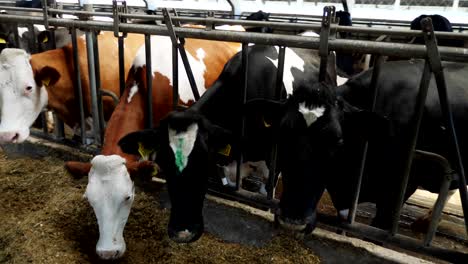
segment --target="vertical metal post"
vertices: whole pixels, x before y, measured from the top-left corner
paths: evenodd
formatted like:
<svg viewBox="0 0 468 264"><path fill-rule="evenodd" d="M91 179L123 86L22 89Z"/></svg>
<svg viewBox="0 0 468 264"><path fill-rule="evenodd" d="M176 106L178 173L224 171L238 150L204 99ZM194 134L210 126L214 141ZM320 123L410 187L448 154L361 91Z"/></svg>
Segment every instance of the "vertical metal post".
<svg viewBox="0 0 468 264"><path fill-rule="evenodd" d="M40 114L41 124L43 133L46 135L48 135L48 131L47 122L46 112L44 111L43 110Z"/></svg>
<svg viewBox="0 0 468 264"><path fill-rule="evenodd" d="M47 0L42 0L43 15L44 21L44 25L47 30L49 28L48 17L48 9Z"/></svg>
<svg viewBox="0 0 468 264"><path fill-rule="evenodd" d="M332 16L334 16L334 7L330 6L324 7L322 22L322 26L320 34L320 39L319 50L320 60L319 77L319 81L321 82L325 81L326 76L327 72L328 56L329 51L328 50L328 42L330 31L330 25L332 21Z"/></svg>
<svg viewBox="0 0 468 264"><path fill-rule="evenodd" d="M249 72L248 63L248 43L242 43L242 66L243 76L242 80L243 84L240 95L239 102L241 105L245 105L247 97L248 81L248 70ZM236 190L240 189L241 180L240 178L243 161L243 148L242 144L245 133L245 123L246 123L244 114L242 114L241 121L239 143L240 148L239 149L239 153L237 158L236 175Z"/></svg>
<svg viewBox="0 0 468 264"><path fill-rule="evenodd" d="M269 176L267 186L267 199L270 200L273 198L274 190L277 180L277 169L276 171L278 143L273 142L271 151L269 168ZM283 86L284 65L285 57L285 46L279 47L278 62L277 74L275 92L275 100L281 100L281 93ZM277 127L273 127L273 137L276 137L278 133L276 133Z"/></svg>
<svg viewBox="0 0 468 264"><path fill-rule="evenodd" d="M404 199L407 185L410 174L414 151L416 144L419 132L420 125L422 117L424 111L424 107L431 78L431 71L430 66L428 61L426 59L423 72L417 97L416 102L414 113L412 119L411 123L409 142L408 146L407 151L403 157L406 158L406 163L405 163L403 176L399 190L399 195L393 210L392 219L392 223L391 234L394 235L397 233L398 229L400 214Z"/></svg>
<svg viewBox="0 0 468 264"><path fill-rule="evenodd" d="M63 121L59 119L57 115L54 113L53 112L54 124L54 130L55 138L60 140L64 139L65 136L64 131L64 125Z"/></svg>
<svg viewBox="0 0 468 264"><path fill-rule="evenodd" d="M55 126L54 124L54 131L56 139L64 139L65 137L65 133L64 122L58 118L56 114L54 112L53 114ZM56 49L56 42L55 33L55 29L47 30L51 33L50 36L51 37L49 41L50 45L47 46L51 48L52 49Z"/></svg>
<svg viewBox="0 0 468 264"><path fill-rule="evenodd" d="M74 84L77 89L78 101L80 112L81 142L84 146L86 143L86 139L85 128L86 130L84 107L83 93L82 91L81 76L79 64L78 48L77 44L77 40L76 29L72 27L71 32L73 52L73 62L75 71L75 77Z"/></svg>
<svg viewBox="0 0 468 264"><path fill-rule="evenodd" d="M93 32L85 32L86 39L87 55L88 63L89 85L91 97L91 102L92 112L91 110L93 121L95 139L97 144L101 144L100 117L99 113L98 100L96 81L96 71L94 61L94 57Z"/></svg>
<svg viewBox="0 0 468 264"><path fill-rule="evenodd" d="M96 76L96 90L98 106L99 116L99 122L101 135L101 139L103 139L105 127L105 122L103 108L102 94L101 89L102 89L101 85L100 70L99 51L98 42L98 33L95 31L93 31L93 43L94 57L94 61Z"/></svg>
<svg viewBox="0 0 468 264"><path fill-rule="evenodd" d="M125 82L126 74L125 70L124 49L124 40L127 36L127 33L119 33L119 23L126 23L128 20L120 15L122 13L127 14L127 6L125 1L121 2L121 5L118 4L116 0L113 0L113 6L114 32L114 36L118 38L118 42L119 64L119 73L120 93L120 97L123 93L125 88Z"/></svg>
<svg viewBox="0 0 468 264"><path fill-rule="evenodd" d="M165 22L169 32L169 35L173 44L173 45L177 45L180 55L182 61L184 65L189 83L191 87L193 95L195 100L198 101L200 97L196 84L186 52L184 48L185 40L184 38L178 38L175 33L173 26L172 20L170 15L166 8L163 9L163 14ZM174 11L176 15L177 17L177 13Z"/></svg>
<svg viewBox="0 0 468 264"><path fill-rule="evenodd" d="M452 176L453 172L451 170L449 162L443 157L432 153L427 156L433 157L434 161L440 163L444 168L444 174L445 172L444 178L442 182L437 200L432 212L432 216L430 224L428 230L424 239L424 246L430 246L430 245L437 230L437 227L440 221L442 215L443 209L447 201L450 184L453 180ZM426 155L423 151L416 151L418 154L422 153Z"/></svg>
<svg viewBox="0 0 468 264"><path fill-rule="evenodd" d="M178 86L179 88L178 71L178 49L177 45L173 45L172 48L172 60L173 80L173 109L176 110L179 100L179 93Z"/></svg>
<svg viewBox="0 0 468 264"><path fill-rule="evenodd" d="M120 91L120 95L121 97L125 89L125 80L126 76L125 69L124 47L124 37L118 37L118 43L119 63L119 77Z"/></svg>
<svg viewBox="0 0 468 264"><path fill-rule="evenodd" d="M468 234L468 197L465 174L463 163L461 156L452 113L447 92L447 88L444 74L433 30L433 26L430 18L426 18L421 21L421 25L426 34L424 35L428 52L428 57L430 65L436 81L440 105L445 124L448 129L449 138L452 157L456 159L454 166L458 173L458 184L463 211L464 216L466 233Z"/></svg>
<svg viewBox="0 0 468 264"><path fill-rule="evenodd" d="M153 87L152 86L152 80L153 74L152 70L151 51L151 35L145 34L145 41L146 63L146 82L148 91L147 96L147 123L146 121L147 128L152 128L153 126L153 114L152 103L153 105L152 91Z"/></svg>
<svg viewBox="0 0 468 264"><path fill-rule="evenodd" d="M367 157L368 147L368 140L364 144L362 152L361 160L358 177L356 184L356 186L354 190L353 197L347 220L351 224L353 224L355 219L360 193L362 183L362 179L364 174ZM376 105L378 96L378 90L377 85L381 69L382 63L383 65L384 60L383 56L377 56L375 65L372 72L371 84L370 87L373 94L372 96L371 109L370 107L371 112L375 112Z"/></svg>

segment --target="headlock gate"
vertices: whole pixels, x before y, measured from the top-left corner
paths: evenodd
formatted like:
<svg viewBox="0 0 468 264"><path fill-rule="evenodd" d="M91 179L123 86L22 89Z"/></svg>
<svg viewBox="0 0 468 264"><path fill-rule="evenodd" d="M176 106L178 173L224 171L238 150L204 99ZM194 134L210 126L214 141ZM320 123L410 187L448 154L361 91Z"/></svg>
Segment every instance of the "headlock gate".
<svg viewBox="0 0 468 264"><path fill-rule="evenodd" d="M441 61L468 62L468 48L438 47L436 38L458 39L468 41L468 34L443 32L435 33L430 19L423 19L421 23L422 31L352 26L338 26L335 17L335 7L329 6L325 7L321 21L276 22L252 21L218 18L211 12L204 17L179 16L175 10L161 9L162 15L129 13L125 2L113 1L112 13L107 7L96 13L92 5L85 5L82 11L76 6L51 5L47 6L44 0L44 9L28 9L5 6L0 6L2 10L21 12L36 12L37 16L32 16L21 14L0 14L0 23L29 24L43 24L53 35L55 28L62 27L68 28L72 37L76 87L80 88L77 92L79 100L81 128L86 127L77 50L77 29L85 31L91 95L94 138L93 144L89 144L85 129L81 129L80 143L66 138L62 124L53 136L47 137L96 153L103 142L103 132L105 128L102 106L102 96L110 95L101 89L99 67L99 49L96 36L98 31L113 31L118 40L120 73L120 92L125 88L125 77L123 56L124 50L123 40L127 33L145 34L146 60L146 83L152 83L150 35L170 36L173 46L173 106L177 110L178 96L178 50L190 80L191 88L196 99L200 98L184 48L184 38L195 38L219 41L242 42L243 91L240 99L245 104L246 100L248 56L247 49L249 43L279 46L278 68L276 94L279 101L283 76L285 47L305 48L318 50L321 59L319 79L324 80L328 56L331 51L341 51L367 53L375 55L371 84L373 92L372 110L374 110L380 92L376 89L381 67L387 56L425 59L424 73L420 78L419 91L412 121L412 139L406 154L406 164L399 199L394 202L392 227L389 232L356 222L355 220L363 173L366 163L368 143L363 146L359 180L354 184L355 192L347 222L337 223L336 219L323 215L319 219L324 223L333 225L340 229L374 240L399 246L455 262L466 257L461 253L438 247L431 246L447 195L450 183L454 180L458 181L465 221L466 230L468 233L468 198L464 171L450 105L448 99L444 71ZM422 241L398 234L398 225L412 162L414 156L422 156L443 165L446 172L446 179L440 187L440 192L428 232ZM448 140L453 156L457 158L453 173L445 157L415 149L429 84L432 74L435 78L444 120L450 136ZM274 195L274 189L277 182L277 170L275 165L277 146L272 147L269 181L267 185L267 195L256 194L242 189L241 184L240 172L243 156L238 156L236 185L234 189L213 186L212 193L242 201L261 208L275 210L278 202ZM320 37L215 30L214 26L220 24L268 27L285 31L290 30L311 30L320 33ZM424 37L425 45L416 45L384 41L354 40L336 38L337 32L359 33L371 36ZM152 97L147 97L148 113L147 127L152 127ZM206 25L206 28L194 28L180 27L180 23L194 23ZM99 16L112 17L114 22L97 21L90 18ZM81 19L61 18L65 15L76 15ZM147 24L129 23L132 20L144 20ZM238 124L244 129L245 121Z"/></svg>

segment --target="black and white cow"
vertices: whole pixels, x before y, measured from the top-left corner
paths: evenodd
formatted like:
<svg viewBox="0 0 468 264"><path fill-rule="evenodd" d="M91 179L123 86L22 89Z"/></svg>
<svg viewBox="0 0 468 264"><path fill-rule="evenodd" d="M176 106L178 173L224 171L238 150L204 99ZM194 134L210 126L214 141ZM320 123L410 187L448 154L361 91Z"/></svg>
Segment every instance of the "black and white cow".
<svg viewBox="0 0 468 264"><path fill-rule="evenodd" d="M258 21L269 21L269 19L270 13L262 12L264 11L260 10L258 12L252 13L248 16L247 16L245 20ZM273 33L273 29L270 27L245 27L246 31L251 32L271 33Z"/></svg>
<svg viewBox="0 0 468 264"><path fill-rule="evenodd" d="M368 157L359 202L376 202L377 212L372 225L385 229L391 228L393 208L398 195L405 162L403 158L409 143L409 133L424 61L394 61L383 64L378 86L379 96L375 113L365 112L370 109L372 95L370 87L372 72L367 71L351 79L345 84L337 88L339 94L338 101L344 105L338 119L342 135L343 145L336 149L323 149L319 147L307 147L304 151L305 142L318 142L309 134L301 138L300 133L291 129L289 135L286 131L281 134L280 150L288 159L283 159L282 172L284 183L284 190L281 202L281 210L297 209L309 213L305 215L314 215L317 199L325 187L330 194L335 207L345 218L350 207L357 178L364 139L369 141ZM434 79L432 80L427 99L417 149L438 153L452 162L454 158L449 154L448 134L443 122ZM465 64L453 63L445 63L446 79L463 160L466 167L468 158L463 152L468 143L465 136L468 131L466 111L468 107L468 95L463 84L468 68ZM438 192L444 175L444 169L438 164L423 158L414 158L410 179L405 194L405 200L414 193L418 186L433 192ZM328 163L310 165L314 160L319 159L318 155L329 155ZM293 227L303 229L308 221L298 221ZM316 138L333 137L334 133L326 132ZM294 212L282 211L283 217L294 216ZM286 174L289 169L293 172L291 176ZM308 149L311 153L302 153ZM455 182L450 188L456 188ZM327 154L333 151L332 155Z"/></svg>
<svg viewBox="0 0 468 264"><path fill-rule="evenodd" d="M452 24L447 18L441 15L436 14L432 15L421 15L413 20L410 25L410 29L415 30L421 30L421 20L427 17L430 17L433 25L434 31L453 32ZM438 39L437 41L440 46L460 47L464 47L464 40L448 39ZM423 37L416 37L411 43L418 44L425 44Z"/></svg>
<svg viewBox="0 0 468 264"><path fill-rule="evenodd" d="M245 148L245 159L249 161L267 160L274 137L272 129L275 125L270 122L276 119L276 113L264 111L258 107L248 107L244 109L241 103L242 73L241 52L228 62L220 76L211 88L190 108L183 112L173 112L160 123L160 128L153 130L146 130L129 134L119 141L122 151L138 155L139 146L158 150L156 161L167 181L171 204L171 216L169 221L168 232L172 240L179 242L191 242L199 238L203 231L203 221L202 208L209 177L217 177L217 164L220 159L225 159L217 152L229 145L231 157L235 157L241 145ZM282 96L290 95L288 107L295 110L294 120L301 119L304 127L312 126L314 131L318 129L333 130L333 125L327 126L334 112L334 91L325 85L318 85L318 72L319 58L316 51L286 48ZM249 100L274 98L278 56L278 47L254 45L249 47L248 86L246 97ZM246 112L246 137L239 143L239 136L242 112ZM330 72L327 76L326 83L336 84L332 66ZM339 130L332 138L333 146L339 139ZM311 92L311 99L305 99L302 91ZM323 144L327 144L328 140L320 140Z"/></svg>

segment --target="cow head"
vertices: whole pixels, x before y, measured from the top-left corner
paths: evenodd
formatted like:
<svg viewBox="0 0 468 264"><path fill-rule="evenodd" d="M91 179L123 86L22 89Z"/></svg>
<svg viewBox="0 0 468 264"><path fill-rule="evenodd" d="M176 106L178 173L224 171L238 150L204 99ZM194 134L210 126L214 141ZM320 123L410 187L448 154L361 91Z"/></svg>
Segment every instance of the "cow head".
<svg viewBox="0 0 468 264"><path fill-rule="evenodd" d="M157 156L156 161L167 181L171 205L171 213L168 228L168 236L176 242L187 243L195 241L202 235L204 228L202 209L209 176L216 176L216 165L214 161L214 157L225 141L230 137L230 133L220 127L213 124L196 112L189 109L183 112L173 112L162 120L158 129L147 130L131 133L121 139L119 144L124 152L138 155L140 149L143 145L145 149L157 149Z"/></svg>
<svg viewBox="0 0 468 264"><path fill-rule="evenodd" d="M287 100L280 102L258 99L249 101L247 107L249 112L261 109L268 113L273 113L278 120L273 122L279 125L278 150L279 165L283 180L283 190L280 202L280 212L277 218L282 226L297 231L312 231L316 222L316 206L325 188L325 179L332 165L331 162L340 149L343 143L343 136L341 124L343 117L340 103L332 87L319 83L314 84L305 84L295 88L293 93Z"/></svg>
<svg viewBox="0 0 468 264"><path fill-rule="evenodd" d="M316 222L316 207L326 187L337 183L332 180L343 164L344 153L347 147L347 139L356 135L366 140L371 136L374 126L385 129L388 121L375 114L361 110L347 103L341 96L336 94L336 88L320 83L298 86L289 98L281 103L263 100L253 100L247 103L248 108L260 108L277 116L280 134L278 145L279 165L282 174L283 186L279 214L276 218L282 226L291 230L309 233L314 229Z"/></svg>
<svg viewBox="0 0 468 264"><path fill-rule="evenodd" d="M48 103L48 95L46 87L55 83L60 77L59 73L54 69L46 66L34 73L29 60L31 56L24 51L19 49L4 49L0 55L0 100L1 112L0 135L0 143L19 143L24 141L29 135L29 129L35 120Z"/></svg>
<svg viewBox="0 0 468 264"><path fill-rule="evenodd" d="M96 248L96 252L99 257L103 259L115 259L121 257L127 248L123 236L123 231L129 215L134 198L134 185L127 171L125 164L125 159L117 155L106 156L98 155L91 160L92 167L89 173L88 180L88 184L84 195L92 206L98 222L99 230L99 239Z"/></svg>

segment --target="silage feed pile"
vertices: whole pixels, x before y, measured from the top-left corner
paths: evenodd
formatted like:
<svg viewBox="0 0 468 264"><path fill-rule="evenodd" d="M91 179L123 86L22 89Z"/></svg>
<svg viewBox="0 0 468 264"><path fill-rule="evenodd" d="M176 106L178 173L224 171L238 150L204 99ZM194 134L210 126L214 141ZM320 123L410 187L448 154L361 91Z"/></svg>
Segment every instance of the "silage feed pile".
<svg viewBox="0 0 468 264"><path fill-rule="evenodd" d="M9 159L1 152L0 155L0 263L95 263L100 262L94 252L98 236L98 229L93 210L82 196L86 187L87 178L75 179L67 173L63 167L63 161L51 158L39 159L22 158L16 159ZM127 243L127 250L123 258L117 263L287 263L318 263L319 259L312 251L304 246L301 242L283 235L275 237L265 247L256 247L224 242L218 238L206 233L197 242L187 245L174 244L166 235L166 226L169 214L168 209L161 209L155 194L137 192L134 204L125 229L124 236Z"/></svg>

